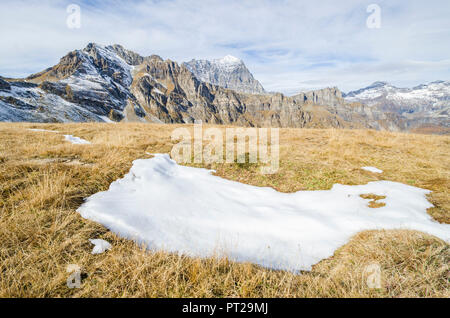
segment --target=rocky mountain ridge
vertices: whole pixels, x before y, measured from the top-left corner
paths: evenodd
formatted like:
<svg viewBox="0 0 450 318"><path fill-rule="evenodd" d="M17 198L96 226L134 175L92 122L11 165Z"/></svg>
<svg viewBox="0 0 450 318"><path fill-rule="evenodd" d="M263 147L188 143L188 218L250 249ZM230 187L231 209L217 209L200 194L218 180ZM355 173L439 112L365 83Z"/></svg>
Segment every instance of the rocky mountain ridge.
<svg viewBox="0 0 450 318"><path fill-rule="evenodd" d="M264 94L265 92L263 87L253 76L247 68L242 60L230 55L228 55L221 59L216 59L211 61L207 60L196 60L194 59L189 62L183 64L201 81L209 83L240 92L255 94Z"/></svg>
<svg viewBox="0 0 450 318"><path fill-rule="evenodd" d="M118 45L104 46L92 43L83 49L71 52L61 59L57 65L23 79L12 79L0 78L0 121L62 122L113 121L132 121L162 123L191 123L195 120L201 120L206 123L239 125L244 126L367 128L398 130L408 130L410 123L405 115L394 112L388 112L375 105L370 105L351 99L356 96L345 95L335 87L288 96L278 93L253 94L241 92L200 80L186 64L179 64L155 55L143 57ZM238 61L228 57L224 67L234 68Z"/></svg>

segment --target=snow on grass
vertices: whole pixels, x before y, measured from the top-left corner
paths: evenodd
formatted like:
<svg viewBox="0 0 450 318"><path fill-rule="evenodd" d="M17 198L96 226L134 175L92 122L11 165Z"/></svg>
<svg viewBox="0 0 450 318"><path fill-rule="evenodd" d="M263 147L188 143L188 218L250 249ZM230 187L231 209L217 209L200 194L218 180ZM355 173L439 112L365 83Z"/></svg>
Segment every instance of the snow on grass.
<svg viewBox="0 0 450 318"><path fill-rule="evenodd" d="M81 138L70 135L64 135L66 141L68 141L72 143L73 144L91 144L90 142Z"/></svg>
<svg viewBox="0 0 450 318"><path fill-rule="evenodd" d="M70 135L64 135L66 141L68 141L72 143L73 144L91 144L90 142L81 138ZM57 131L41 129L29 129L27 130L38 132L45 132L60 133Z"/></svg>
<svg viewBox="0 0 450 318"><path fill-rule="evenodd" d="M191 256L227 256L234 261L255 263L270 268L296 271L310 269L312 265L333 255L335 250L349 241L350 237L363 230L376 229L413 229L429 233L447 241L450 241L450 225L436 223L425 211L433 205L424 197L430 191L390 181L371 182L365 185L348 186L337 184L330 190L314 191L301 191L294 193L281 193L271 188L262 188L228 180L212 175L210 170L180 166L167 155L158 154L154 158L136 160L127 176L112 183L108 191L98 193L88 198L78 211L83 217L100 223L119 235L145 244L151 249L182 253ZM369 201L359 196L368 193L387 197L380 200L386 206L376 209L368 207Z"/></svg>
<svg viewBox="0 0 450 318"><path fill-rule="evenodd" d="M100 254L106 251L111 249L111 244L108 242L104 240L100 239L89 239L90 242L95 245L91 253L94 254Z"/></svg>
<svg viewBox="0 0 450 318"><path fill-rule="evenodd" d="M73 144L91 144L90 142L81 138L70 135L64 135L66 141L68 141L72 143ZM60 133L57 131L48 130L42 129L29 129L27 130L38 132L45 132Z"/></svg>
<svg viewBox="0 0 450 318"><path fill-rule="evenodd" d="M370 172L377 173L383 173L383 170L381 170L377 168L369 166L365 167L360 168L362 169Z"/></svg>
<svg viewBox="0 0 450 318"><path fill-rule="evenodd" d="M60 133L57 131L42 129L28 129L29 131L40 132L47 132L56 133Z"/></svg>

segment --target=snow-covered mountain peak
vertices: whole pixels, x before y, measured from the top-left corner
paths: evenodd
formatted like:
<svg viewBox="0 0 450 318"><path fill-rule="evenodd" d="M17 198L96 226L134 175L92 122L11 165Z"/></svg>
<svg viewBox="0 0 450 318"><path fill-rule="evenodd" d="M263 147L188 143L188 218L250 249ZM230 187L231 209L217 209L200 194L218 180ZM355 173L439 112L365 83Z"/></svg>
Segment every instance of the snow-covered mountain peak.
<svg viewBox="0 0 450 318"><path fill-rule="evenodd" d="M100 57L116 64L121 65L126 64L130 65L126 60L122 58L114 48L114 46L105 46L93 43L89 43L87 47L83 49L83 53L85 53L90 56L94 58L98 58Z"/></svg>
<svg viewBox="0 0 450 318"><path fill-rule="evenodd" d="M221 59L215 60L213 60L219 63L219 64L226 65L238 65L244 63L240 59L231 55L227 55Z"/></svg>
<svg viewBox="0 0 450 318"><path fill-rule="evenodd" d="M388 82L382 81L377 81L373 83L368 87L372 88L383 87L387 86L391 86Z"/></svg>
<svg viewBox="0 0 450 318"><path fill-rule="evenodd" d="M104 46L100 44L94 42L90 42L90 44L89 42L83 50L89 50L93 48L99 47L101 48L103 47L104 49Z"/></svg>
<svg viewBox="0 0 450 318"><path fill-rule="evenodd" d="M256 94L263 94L265 91L261 84L256 80L247 68L242 60L231 55L228 55L220 59L206 60L196 60L194 59L184 64L195 76L199 80L223 87L235 90L241 92Z"/></svg>
<svg viewBox="0 0 450 318"><path fill-rule="evenodd" d="M446 90L448 93L448 91L450 88L450 81L444 81L438 80L440 81L435 81L428 84L420 85L412 89L425 88L427 88L431 90Z"/></svg>
<svg viewBox="0 0 450 318"><path fill-rule="evenodd" d="M369 86L355 91L350 92L344 96L347 101L354 102L360 102L379 109L384 112L392 112L402 114L407 114L410 116L417 113L426 114L440 112L450 108L450 83L445 81L434 81L434 82L419 85L412 88L399 88L384 82L376 82Z"/></svg>

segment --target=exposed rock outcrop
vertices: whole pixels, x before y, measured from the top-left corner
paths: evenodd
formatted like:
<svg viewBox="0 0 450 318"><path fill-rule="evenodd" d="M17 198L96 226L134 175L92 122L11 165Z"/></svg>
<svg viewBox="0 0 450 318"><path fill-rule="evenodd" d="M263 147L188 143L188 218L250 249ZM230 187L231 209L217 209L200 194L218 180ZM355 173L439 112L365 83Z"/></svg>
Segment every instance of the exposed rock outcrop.
<svg viewBox="0 0 450 318"><path fill-rule="evenodd" d="M0 77L0 90L2 90L9 91L11 87L9 83L8 82L4 80Z"/></svg>

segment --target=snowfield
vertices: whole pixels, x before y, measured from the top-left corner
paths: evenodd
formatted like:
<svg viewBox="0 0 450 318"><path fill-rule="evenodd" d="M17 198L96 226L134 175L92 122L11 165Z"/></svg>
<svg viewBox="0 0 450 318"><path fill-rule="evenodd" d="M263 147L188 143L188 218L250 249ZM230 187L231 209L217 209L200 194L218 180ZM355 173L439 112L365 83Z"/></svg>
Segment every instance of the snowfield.
<svg viewBox="0 0 450 318"><path fill-rule="evenodd" d="M251 262L266 267L293 271L310 270L312 265L333 255L335 250L349 241L350 237L358 232L371 229L409 229L423 231L450 242L450 225L436 223L425 211L433 205L424 196L430 191L390 181L371 182L365 185L350 186L335 184L331 190L313 191L301 191L294 193L281 193L271 188L265 188L248 185L214 176L210 170L180 166L167 155L159 154L153 158L136 160L127 176L112 183L108 191L98 193L88 198L78 211L84 218L99 222L120 236L146 244L149 249L181 253L191 256L205 257L212 256L227 256L232 260L240 262ZM378 209L368 208L368 200L361 198L360 194L374 194L387 197L380 201L387 205Z"/></svg>

